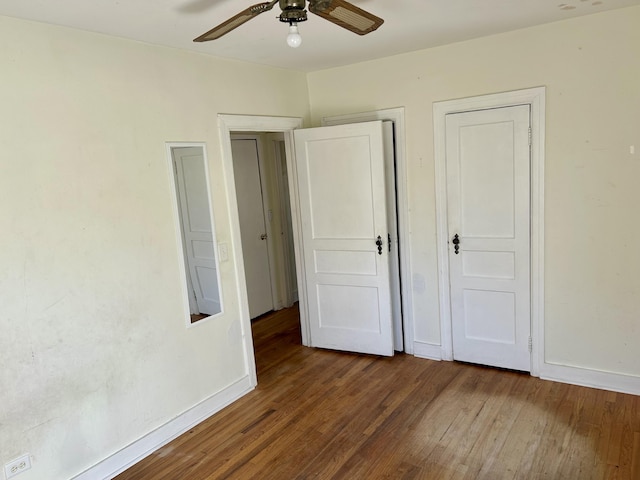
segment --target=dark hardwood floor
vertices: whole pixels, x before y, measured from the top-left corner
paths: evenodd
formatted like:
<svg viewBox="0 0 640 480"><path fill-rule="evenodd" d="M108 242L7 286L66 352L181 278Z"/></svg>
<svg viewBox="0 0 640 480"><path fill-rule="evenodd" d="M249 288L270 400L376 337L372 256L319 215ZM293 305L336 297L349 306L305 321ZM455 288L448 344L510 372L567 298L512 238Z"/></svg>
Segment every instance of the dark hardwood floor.
<svg viewBox="0 0 640 480"><path fill-rule="evenodd" d="M280 479L457 479L571 479L627 479L640 480L640 397L539 380L525 374L450 362L435 362L406 355L384 358L301 347L297 311L294 307L259 319L253 326L259 384L257 389L115 478L119 480L163 479Z"/></svg>

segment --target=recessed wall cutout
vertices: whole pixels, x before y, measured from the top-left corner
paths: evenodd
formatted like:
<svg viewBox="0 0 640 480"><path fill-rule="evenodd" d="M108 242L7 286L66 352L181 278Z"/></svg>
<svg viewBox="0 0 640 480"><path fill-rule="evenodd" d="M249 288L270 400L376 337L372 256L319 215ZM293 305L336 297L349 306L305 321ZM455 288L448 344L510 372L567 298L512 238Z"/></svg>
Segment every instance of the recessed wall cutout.
<svg viewBox="0 0 640 480"><path fill-rule="evenodd" d="M205 148L203 143L186 144L188 143L167 144L168 159L171 165L176 203L177 221L181 236L182 255L184 260L186 289L190 316L189 320L191 324L222 312L217 257L215 250L215 231L210 201L211 195Z"/></svg>

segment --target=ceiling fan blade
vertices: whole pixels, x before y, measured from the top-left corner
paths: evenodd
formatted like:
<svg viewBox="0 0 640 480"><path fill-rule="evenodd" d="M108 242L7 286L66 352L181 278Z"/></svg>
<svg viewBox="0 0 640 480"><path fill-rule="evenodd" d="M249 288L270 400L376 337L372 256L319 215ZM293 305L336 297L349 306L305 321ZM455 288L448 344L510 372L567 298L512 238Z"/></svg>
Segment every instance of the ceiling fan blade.
<svg viewBox="0 0 640 480"><path fill-rule="evenodd" d="M274 1L260 3L247 8L241 12L222 23L200 36L193 40L195 42L203 42L217 39L248 21L261 13L271 10L278 0L272 0Z"/></svg>
<svg viewBox="0 0 640 480"><path fill-rule="evenodd" d="M383 24L384 20L344 0L310 0L309 9L311 12L359 35L365 35L375 30Z"/></svg>

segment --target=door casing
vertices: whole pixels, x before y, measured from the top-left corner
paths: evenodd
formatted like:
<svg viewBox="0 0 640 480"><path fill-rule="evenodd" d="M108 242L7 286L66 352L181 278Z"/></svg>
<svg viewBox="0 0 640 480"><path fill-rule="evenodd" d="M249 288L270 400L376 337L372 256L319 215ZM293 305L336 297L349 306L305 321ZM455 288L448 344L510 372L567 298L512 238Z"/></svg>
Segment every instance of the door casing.
<svg viewBox="0 0 640 480"><path fill-rule="evenodd" d="M531 372L532 376L540 376L540 367L544 362L544 161L545 129L545 86L522 90L433 103L436 202L438 267L441 339L441 356L443 360L453 360L449 262L447 211L446 144L446 130L445 119L447 114L520 105L530 105L532 137L531 146L531 310L531 335L532 341Z"/></svg>
<svg viewBox="0 0 640 480"><path fill-rule="evenodd" d="M233 161L231 145L231 133L260 132L270 133L283 132L284 138L291 197L292 217L294 235L298 235L299 229L299 212L296 201L298 197L296 184L291 180L298 174L295 170L293 130L303 127L303 118L218 114L218 124L222 154L222 159L230 219L230 230L231 242L233 246L232 255L235 275L237 279L236 288L240 317L241 332L247 369L252 387L257 386L257 378L254 349L251 331L251 325L241 242L240 226L233 168ZM302 298L306 289L299 273L304 264L297 246L300 242L300 238L296 238L295 260L297 266L299 295L301 305L306 305L306 298ZM302 340L304 344L308 344L308 326L307 315L301 307L300 311Z"/></svg>

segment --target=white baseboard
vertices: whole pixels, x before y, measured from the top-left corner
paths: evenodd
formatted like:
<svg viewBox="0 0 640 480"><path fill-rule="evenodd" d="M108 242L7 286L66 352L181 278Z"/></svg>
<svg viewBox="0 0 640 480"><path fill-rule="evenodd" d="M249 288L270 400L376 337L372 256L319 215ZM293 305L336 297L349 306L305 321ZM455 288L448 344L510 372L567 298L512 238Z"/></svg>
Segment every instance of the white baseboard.
<svg viewBox="0 0 640 480"><path fill-rule="evenodd" d="M442 349L441 345L437 345L418 341L413 341L413 353L416 357L429 359L438 361L442 360Z"/></svg>
<svg viewBox="0 0 640 480"><path fill-rule="evenodd" d="M636 395L640 395L640 376L635 376L576 367L554 364L545 362L541 365L539 378L564 383L611 391ZM441 346L424 342L414 341L414 356L434 360L444 360L443 351Z"/></svg>
<svg viewBox="0 0 640 480"><path fill-rule="evenodd" d="M136 441L76 476L71 480L82 480L111 479L171 441L251 391L255 388L251 383L250 377L246 376L219 392L213 395Z"/></svg>
<svg viewBox="0 0 640 480"><path fill-rule="evenodd" d="M565 383L636 395L640 395L640 377L575 367L553 364L544 362L541 366L539 378Z"/></svg>

